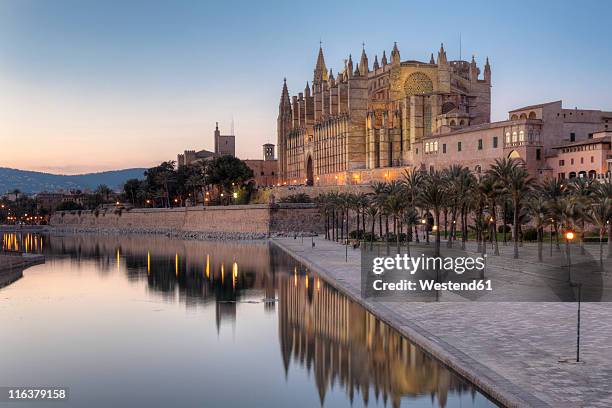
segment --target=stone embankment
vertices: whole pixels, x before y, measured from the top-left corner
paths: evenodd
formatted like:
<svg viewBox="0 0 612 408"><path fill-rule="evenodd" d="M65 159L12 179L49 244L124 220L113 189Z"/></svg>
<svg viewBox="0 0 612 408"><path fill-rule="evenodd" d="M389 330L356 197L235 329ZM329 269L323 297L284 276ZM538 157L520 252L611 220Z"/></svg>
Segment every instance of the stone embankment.
<svg viewBox="0 0 612 408"><path fill-rule="evenodd" d="M318 234L323 232L324 224L320 213L314 204L263 204L261 205L246 205L199 207L187 207L164 209L119 209L103 211L67 211L57 212L51 217L50 224L54 231L61 232L110 234L124 233L135 234L159 234L186 239L261 239L269 237Z"/></svg>

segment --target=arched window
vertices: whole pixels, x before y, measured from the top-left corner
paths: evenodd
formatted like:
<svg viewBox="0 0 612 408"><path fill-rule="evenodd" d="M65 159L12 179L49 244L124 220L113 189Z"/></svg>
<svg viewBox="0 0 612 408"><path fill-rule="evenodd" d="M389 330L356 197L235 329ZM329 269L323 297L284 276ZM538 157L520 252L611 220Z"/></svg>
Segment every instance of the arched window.
<svg viewBox="0 0 612 408"><path fill-rule="evenodd" d="M438 141L436 141L432 144L434 145L433 151L436 152L438 151Z"/></svg>
<svg viewBox="0 0 612 408"><path fill-rule="evenodd" d="M597 174L595 170L590 170L592 171L589 171L588 175L590 179L592 179L596 178Z"/></svg>
<svg viewBox="0 0 612 408"><path fill-rule="evenodd" d="M524 142L525 140L524 135L524 131L521 130L519 133L519 142Z"/></svg>
<svg viewBox="0 0 612 408"><path fill-rule="evenodd" d="M481 166L480 165L476 165L475 168L475 172L478 174L480 174L482 170Z"/></svg>
<svg viewBox="0 0 612 408"><path fill-rule="evenodd" d="M521 158L519 153L515 150L513 150L508 156L508 158L513 159L519 159Z"/></svg>
<svg viewBox="0 0 612 408"><path fill-rule="evenodd" d="M511 134L510 132L506 132L506 136L505 134L506 140L506 144L510 144L511 142Z"/></svg>
<svg viewBox="0 0 612 408"><path fill-rule="evenodd" d="M425 153L429 153L429 145L430 145L428 141L425 145Z"/></svg>
<svg viewBox="0 0 612 408"><path fill-rule="evenodd" d="M521 113L523 114L520 114L520 119L527 119L527 117L525 113Z"/></svg>
<svg viewBox="0 0 612 408"><path fill-rule="evenodd" d="M515 114L514 113L511 117L511 120L518 120L518 116Z"/></svg>
<svg viewBox="0 0 612 408"><path fill-rule="evenodd" d="M574 172L570 172L569 174L569 178L572 179L572 178L576 178L576 173Z"/></svg>
<svg viewBox="0 0 612 408"><path fill-rule="evenodd" d="M450 126L456 126L456 124L455 120L451 120L450 122Z"/></svg>
<svg viewBox="0 0 612 408"><path fill-rule="evenodd" d="M515 143L519 140L518 139L517 132L516 131L512 133L512 142Z"/></svg>
<svg viewBox="0 0 612 408"><path fill-rule="evenodd" d="M530 111L528 118L531 119L536 119L536 113L532 111L531 113Z"/></svg>
<svg viewBox="0 0 612 408"><path fill-rule="evenodd" d="M460 126L464 126L465 125L465 121L463 120L460 121Z"/></svg>

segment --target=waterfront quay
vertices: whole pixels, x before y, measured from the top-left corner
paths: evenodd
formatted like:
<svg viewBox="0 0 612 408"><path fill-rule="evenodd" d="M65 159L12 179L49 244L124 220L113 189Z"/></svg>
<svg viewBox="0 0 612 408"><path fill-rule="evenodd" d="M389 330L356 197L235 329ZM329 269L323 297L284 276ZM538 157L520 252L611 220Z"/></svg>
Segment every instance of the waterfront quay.
<svg viewBox="0 0 612 408"><path fill-rule="evenodd" d="M612 407L611 370L612 360L612 303L582 303L581 324L581 362L576 364L576 302L440 302L436 303L390 302L361 297L361 252L350 247L345 261L345 245L315 237L313 246L310 239L274 238L273 242L308 268L397 330L445 364L453 369L505 406L520 407ZM565 256L555 248L553 255L538 263L537 246L526 244L521 249L522 259L513 259L512 245L500 245L501 256L488 256L487 274L493 276L513 276L518 280L527 278L537 270L557 271ZM420 247L412 245L413 254ZM511 286L508 290L521 290Z"/></svg>

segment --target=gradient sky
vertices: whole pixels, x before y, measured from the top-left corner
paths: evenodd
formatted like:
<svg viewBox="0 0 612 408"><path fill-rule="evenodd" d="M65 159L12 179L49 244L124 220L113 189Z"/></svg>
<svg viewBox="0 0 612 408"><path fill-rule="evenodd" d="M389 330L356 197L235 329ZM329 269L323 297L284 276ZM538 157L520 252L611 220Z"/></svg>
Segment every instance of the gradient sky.
<svg viewBox="0 0 612 408"><path fill-rule="evenodd" d="M65 173L75 173L121 168L148 166L173 158L184 149L212 149L212 131L217 120L223 132L229 132L233 116L240 158L261 158L261 144L276 141L276 118L282 81L286 75L291 93L301 91L312 75L320 38L323 42L327 66L339 71L348 53L359 56L363 40L370 59L398 42L402 59L427 60L443 41L450 60L458 57L460 32L464 59L474 54L480 66L488 55L492 65L493 89L492 120L504 120L508 109L563 98L564 106L612 110L612 1L582 1L444 2L386 1L375 7L373 2L345 1L180 1L0 0L0 166Z"/></svg>

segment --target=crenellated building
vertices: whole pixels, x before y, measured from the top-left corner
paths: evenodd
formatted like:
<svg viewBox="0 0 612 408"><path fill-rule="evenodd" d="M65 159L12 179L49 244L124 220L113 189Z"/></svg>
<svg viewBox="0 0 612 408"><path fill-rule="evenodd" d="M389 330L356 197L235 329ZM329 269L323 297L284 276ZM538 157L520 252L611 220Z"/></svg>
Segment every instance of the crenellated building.
<svg viewBox="0 0 612 408"><path fill-rule="evenodd" d="M333 185L366 184L376 180L388 180L400 177L405 170L442 168L452 163L462 163L477 173L487 168L496 158L509 157L520 159L532 174L539 177L589 174L604 175L609 172L612 163L606 163L609 143L598 145L603 157L591 162L602 166L571 172L560 171L557 156L569 152L560 148L566 144L580 142L594 137L604 137L603 141L611 141L607 124L612 118L612 113L598 110L564 109L559 101L524 107L510 112L507 121L491 122L491 66L486 58L482 71L473 56L470 61L449 59L442 44L435 59L432 53L428 62L401 59L398 47L395 43L388 59L385 51L370 64L364 48L358 63L354 65L351 54L345 61L343 70L335 74L327 68L322 48L319 48L312 84L307 83L303 92L290 96L285 79L282 89L277 126L279 167L279 184Z"/></svg>

